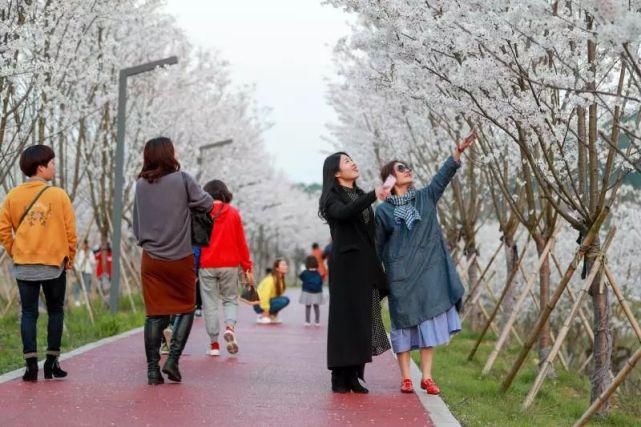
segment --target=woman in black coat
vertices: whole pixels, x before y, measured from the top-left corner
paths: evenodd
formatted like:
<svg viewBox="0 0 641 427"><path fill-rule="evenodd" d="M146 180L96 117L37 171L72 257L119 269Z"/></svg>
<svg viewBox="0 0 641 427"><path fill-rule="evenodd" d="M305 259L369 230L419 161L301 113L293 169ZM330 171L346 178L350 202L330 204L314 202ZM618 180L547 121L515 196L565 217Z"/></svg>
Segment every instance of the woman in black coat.
<svg viewBox="0 0 641 427"><path fill-rule="evenodd" d="M328 368L332 371L332 391L340 393L354 392L362 394L369 391L360 384L358 378L364 379L364 365L372 361L372 355L378 355L389 349L389 343L383 327L380 310L380 298L387 295L387 281L375 248L375 221L371 205L377 199L384 200L390 193L381 186L366 194L355 185L360 172L348 154L340 152L330 156L325 160L323 170L323 189L319 204L319 216L328 222L333 241L329 265L329 286L330 294L327 353Z"/></svg>

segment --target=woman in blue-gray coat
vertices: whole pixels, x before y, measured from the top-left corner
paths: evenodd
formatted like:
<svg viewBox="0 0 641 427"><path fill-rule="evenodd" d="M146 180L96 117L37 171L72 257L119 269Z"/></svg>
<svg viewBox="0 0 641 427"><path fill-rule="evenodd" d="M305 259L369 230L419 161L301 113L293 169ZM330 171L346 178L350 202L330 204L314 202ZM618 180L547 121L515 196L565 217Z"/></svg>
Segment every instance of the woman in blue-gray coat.
<svg viewBox="0 0 641 427"><path fill-rule="evenodd" d="M432 378L431 370L433 353L433 347L448 343L451 335L459 331L461 326L457 310L460 305L464 289L446 245L437 216L436 204L459 167L461 154L474 142L476 136L474 131L459 145L453 155L447 159L428 186L419 190L414 189L412 171L406 163L394 160L381 169L381 179L385 181L392 174L396 179L391 196L376 209L377 249L390 283L389 307L392 326L391 337L393 351L397 354L402 377L401 392L410 393L414 391L410 375L410 350L420 349L422 378L421 387L431 394L439 394L440 390Z"/></svg>

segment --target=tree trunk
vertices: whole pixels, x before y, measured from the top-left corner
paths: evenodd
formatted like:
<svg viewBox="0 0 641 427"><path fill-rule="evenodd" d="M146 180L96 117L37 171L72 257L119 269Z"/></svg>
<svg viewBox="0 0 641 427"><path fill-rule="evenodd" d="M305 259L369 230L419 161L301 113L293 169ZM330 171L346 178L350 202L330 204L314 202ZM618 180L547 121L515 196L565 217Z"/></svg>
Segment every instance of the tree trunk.
<svg viewBox="0 0 641 427"><path fill-rule="evenodd" d="M542 263L539 272L539 309L542 310L548 304L550 296L550 277L551 273L550 264L550 257L548 256ZM541 365L548 355L551 349L552 345L549 320L542 327L539 338L539 365ZM536 245L538 257L540 257L543 252L548 240L541 236L537 236L534 238ZM548 368L548 374L547 376L551 378L556 376L553 365Z"/></svg>
<svg viewBox="0 0 641 427"><path fill-rule="evenodd" d="M503 238L506 263L506 280L508 280L513 270L516 270L519 257L518 245L514 239L514 233L510 234L504 234ZM512 307L514 307L518 298L517 287L518 289L517 281L515 278L513 283L510 287L505 297L503 305L504 309L499 321L500 329L502 329L508 320L512 312ZM509 335L506 341L506 345L509 345L511 335Z"/></svg>
<svg viewBox="0 0 641 427"><path fill-rule="evenodd" d="M470 322L470 326L473 331L477 332L482 330L486 320L484 317L482 312L478 306L475 305L469 308L470 312L469 316ZM479 280L479 274L478 261L476 258L468 267L468 283L472 286ZM473 250L466 247L466 258L468 262L473 257L477 254L476 248L473 246ZM482 300L479 300L478 304L482 304Z"/></svg>
<svg viewBox="0 0 641 427"><path fill-rule="evenodd" d="M589 293L592 298L594 318L593 328L594 336L593 361L593 367L590 378L591 384L591 402L594 402L599 396L603 392L609 387L612 381L611 364L611 360L613 344L613 339L610 327L610 318L611 314L610 309L608 288L601 285L603 278L603 273L601 270L594 279L591 285ZM600 243L597 237L586 255L586 266L588 272L592 265L600 249ZM610 401L606 400L597 413L602 416L606 416L610 408Z"/></svg>

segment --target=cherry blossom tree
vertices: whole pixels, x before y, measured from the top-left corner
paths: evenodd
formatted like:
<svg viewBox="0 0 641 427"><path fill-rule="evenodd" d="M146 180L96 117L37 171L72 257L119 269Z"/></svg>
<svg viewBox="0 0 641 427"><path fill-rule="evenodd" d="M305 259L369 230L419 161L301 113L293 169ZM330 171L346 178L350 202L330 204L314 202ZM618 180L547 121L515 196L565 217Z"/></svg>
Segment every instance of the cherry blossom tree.
<svg viewBox="0 0 641 427"><path fill-rule="evenodd" d="M639 101L639 50L641 19L639 2L608 1L564 2L532 0L516 2L502 0L461 2L415 1L334 0L327 2L358 14L359 20L347 45L357 69L341 76L354 90L344 95L361 98L342 102L364 103L365 107L352 109L344 118L344 128L349 126L349 116L358 118L352 124L362 127L364 121L357 116L376 109L380 128L387 133L396 132L389 141L409 140L398 117L398 105L418 111L425 125L456 130L463 123L476 126L482 134L479 161L495 192L509 208L509 215L498 215L506 225L511 215L527 227L540 254L554 233L559 219L571 225L583 238L604 210L614 206L622 178L639 163L638 125ZM611 345L609 289L600 286L603 278L599 272L591 287L595 338L592 377L592 401L609 386ZM546 306L550 291L550 268L547 260L540 270L540 306ZM541 311L542 330L535 330L541 351L549 346L546 312ZM588 271L601 250L598 237L587 251L585 267ZM380 145L370 144L370 151L382 151ZM529 340L522 353L529 351ZM602 412L607 413L607 404L602 406Z"/></svg>

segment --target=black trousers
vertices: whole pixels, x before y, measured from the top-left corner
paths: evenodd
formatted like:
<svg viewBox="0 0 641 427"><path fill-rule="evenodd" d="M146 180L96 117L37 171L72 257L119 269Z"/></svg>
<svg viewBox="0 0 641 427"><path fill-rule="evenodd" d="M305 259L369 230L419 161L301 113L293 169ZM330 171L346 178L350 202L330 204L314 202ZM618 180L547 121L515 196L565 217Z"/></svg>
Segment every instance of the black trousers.
<svg viewBox="0 0 641 427"><path fill-rule="evenodd" d="M31 281L17 280L20 295L22 312L21 321L21 334L24 358L37 357L37 320L39 315L38 306L41 285L44 293L48 316L47 341L47 354L59 355L63 330L65 293L66 289L66 273L64 270L58 278L44 281Z"/></svg>

